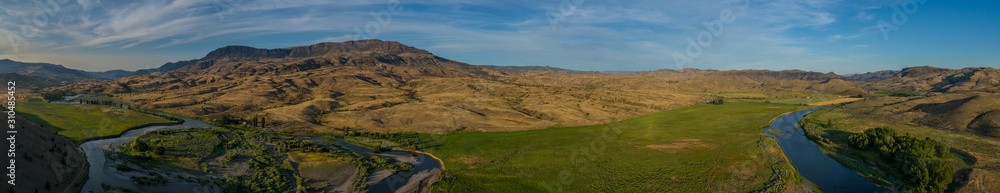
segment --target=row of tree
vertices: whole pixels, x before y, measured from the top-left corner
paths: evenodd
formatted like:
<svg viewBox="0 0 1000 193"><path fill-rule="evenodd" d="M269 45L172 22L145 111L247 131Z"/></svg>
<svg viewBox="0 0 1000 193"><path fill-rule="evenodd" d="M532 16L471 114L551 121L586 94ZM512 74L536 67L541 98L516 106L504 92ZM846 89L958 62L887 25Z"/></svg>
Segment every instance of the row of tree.
<svg viewBox="0 0 1000 193"><path fill-rule="evenodd" d="M223 117L215 120L214 123L221 125L241 125L245 124L250 127L263 127L267 125L267 120L263 117L251 117L248 121L248 119L236 117L228 115L224 115Z"/></svg>
<svg viewBox="0 0 1000 193"><path fill-rule="evenodd" d="M377 139L382 139L397 143L401 147L405 149L417 149L417 143L411 138L401 136L405 134L385 133L372 132L354 131L349 131L344 134L347 136L354 136L370 138ZM381 147L379 147L378 150L381 150Z"/></svg>
<svg viewBox="0 0 1000 193"><path fill-rule="evenodd" d="M336 151L326 146L320 144L316 142L308 140L296 139L290 139L286 140L275 142L275 144L281 152L298 151L309 153L332 153Z"/></svg>
<svg viewBox="0 0 1000 193"><path fill-rule="evenodd" d="M61 100L62 100L64 96L69 96L76 95L76 93L75 92L65 91L59 91L55 92L48 92L42 93L40 94L42 98L48 101Z"/></svg>

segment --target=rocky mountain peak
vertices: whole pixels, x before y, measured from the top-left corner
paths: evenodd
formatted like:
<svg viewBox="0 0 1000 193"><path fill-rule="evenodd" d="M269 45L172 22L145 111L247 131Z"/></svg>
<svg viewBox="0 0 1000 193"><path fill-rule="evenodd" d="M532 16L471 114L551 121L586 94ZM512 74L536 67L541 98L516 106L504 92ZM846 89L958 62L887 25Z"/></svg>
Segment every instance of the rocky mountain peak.
<svg viewBox="0 0 1000 193"><path fill-rule="evenodd" d="M951 69L940 68L927 66L921 66L917 67L910 67L902 69L897 75L897 76L902 77L917 77L947 71L951 71Z"/></svg>
<svg viewBox="0 0 1000 193"><path fill-rule="evenodd" d="M408 46L398 42L392 41L370 40L359 40L340 43L329 42L316 44L307 46L273 49L264 49L245 46L228 46L214 50L204 57L202 60L244 60L286 58L307 58L328 55L359 53L366 53L366 52L397 55L406 53L423 54L432 54L428 51Z"/></svg>

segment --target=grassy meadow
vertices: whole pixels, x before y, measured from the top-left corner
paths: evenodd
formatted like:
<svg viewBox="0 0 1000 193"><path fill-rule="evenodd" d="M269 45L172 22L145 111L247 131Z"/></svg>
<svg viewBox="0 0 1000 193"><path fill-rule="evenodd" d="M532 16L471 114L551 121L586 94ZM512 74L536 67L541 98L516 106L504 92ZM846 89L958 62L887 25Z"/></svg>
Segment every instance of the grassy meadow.
<svg viewBox="0 0 1000 193"><path fill-rule="evenodd" d="M745 99L745 101L754 102L774 103L779 104L805 105L835 100L840 98L772 98L770 99Z"/></svg>
<svg viewBox="0 0 1000 193"><path fill-rule="evenodd" d="M826 152L832 153L832 157L842 164L879 184L890 185L887 174L899 179L903 174L889 169L897 166L891 164L879 162L876 155L869 152L862 152L848 147L848 136L855 133L860 133L868 129L883 127L891 128L901 135L909 135L920 139L929 138L943 143L952 148L953 155L946 159L955 166L956 174L947 192L988 192L1000 188L1000 140L970 133L941 130L919 125L890 123L886 121L880 121L869 117L852 114L848 109L863 110L851 105L841 107L826 109L814 112L806 116L802 123L809 132Z"/></svg>
<svg viewBox="0 0 1000 193"><path fill-rule="evenodd" d="M100 105L80 104L58 104L42 102L38 100L25 102L17 109L19 114L31 121L42 125L44 128L70 138L75 141L79 141L87 138L105 136L118 134L131 127L153 123L171 123L172 121L159 117L138 112L118 107Z"/></svg>
<svg viewBox="0 0 1000 193"><path fill-rule="evenodd" d="M790 104L796 105L824 106L856 101L864 98L842 98L841 96L828 94L813 94L793 92L756 93L743 93L735 92L733 93L715 93L710 95L712 96L722 98L726 100L733 101L758 102L765 103Z"/></svg>
<svg viewBox="0 0 1000 193"><path fill-rule="evenodd" d="M302 184L314 189L322 189L333 186L341 185L337 183L353 176L354 170L357 166L353 164L351 159L344 157L332 156L327 153L320 153L295 151L288 153L292 161L298 164L298 169L302 178L307 179L307 183Z"/></svg>
<svg viewBox="0 0 1000 193"><path fill-rule="evenodd" d="M763 191L768 192L801 191L805 182L783 154L777 143L762 131L772 119L784 113L809 108L805 106L748 102L728 102L722 105L698 104L602 125L513 132L487 133L461 133L434 137L435 144L422 150L441 158L448 169L446 178L435 184L435 191L462 192L540 192L551 191L574 192L712 192Z"/></svg>

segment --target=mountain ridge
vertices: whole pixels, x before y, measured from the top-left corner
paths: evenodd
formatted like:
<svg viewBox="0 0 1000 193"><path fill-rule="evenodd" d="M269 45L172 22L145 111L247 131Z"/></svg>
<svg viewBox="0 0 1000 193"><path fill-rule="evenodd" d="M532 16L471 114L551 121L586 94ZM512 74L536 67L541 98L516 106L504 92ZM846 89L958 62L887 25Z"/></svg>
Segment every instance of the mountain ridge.
<svg viewBox="0 0 1000 193"><path fill-rule="evenodd" d="M284 48L270 49L266 49L235 45L223 47L212 51L200 60L247 60L269 58L303 58L318 57L330 54L365 52L374 52L397 55L406 53L423 54L431 54L430 52L412 47L393 41L367 40L359 40L340 43L332 42L327 42L315 44L307 46L300 46Z"/></svg>
<svg viewBox="0 0 1000 193"><path fill-rule="evenodd" d="M972 67L960 69L951 69L924 66L905 68L892 77L876 81L863 83L863 85L871 90L904 90L932 92L961 92L965 91L1000 92L1000 70L989 67Z"/></svg>
<svg viewBox="0 0 1000 193"><path fill-rule="evenodd" d="M0 69L0 73L16 73L24 75L42 76L54 78L63 78L87 80L88 79L96 79L97 77L91 75L85 71L67 68L61 65L48 63L41 63L21 62L8 59L0 59L0 66L4 66Z"/></svg>

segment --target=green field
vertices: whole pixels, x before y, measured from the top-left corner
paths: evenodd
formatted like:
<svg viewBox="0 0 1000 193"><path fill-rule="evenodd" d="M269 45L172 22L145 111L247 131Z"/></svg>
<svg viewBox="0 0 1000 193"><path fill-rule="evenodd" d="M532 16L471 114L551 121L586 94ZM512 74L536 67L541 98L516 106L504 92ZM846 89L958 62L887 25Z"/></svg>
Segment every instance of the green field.
<svg viewBox="0 0 1000 193"><path fill-rule="evenodd" d="M49 130L68 137L73 140L78 141L88 138L113 135L118 134L131 127L152 123L171 123L172 121L159 117L122 108L102 105L76 104L58 104L32 101L22 103L16 110L19 114L31 121L40 124L45 128Z"/></svg>
<svg viewBox="0 0 1000 193"><path fill-rule="evenodd" d="M463 192L539 192L552 191L575 192L733 192L762 191L766 192L801 191L803 180L784 156L776 142L761 131L772 119L784 113L809 108L804 106L745 102L730 102L723 105L699 104L603 125L500 133L462 133L434 137L435 144L422 150L441 158L448 169L448 177L435 184L436 191Z"/></svg>
<svg viewBox="0 0 1000 193"><path fill-rule="evenodd" d="M238 136L223 134L214 130L204 129L199 130L183 130L175 131L167 130L150 132L142 135L140 140L134 140L132 143L134 147L136 142L142 142L144 147L126 149L126 153L134 156L139 155L152 157L162 161L156 164L168 164L177 167L195 170L202 170L199 165L203 158L211 156L222 156L226 147L234 147L243 143ZM164 148L159 154L155 152L157 148ZM138 152L148 152L148 154L141 154Z"/></svg>
<svg viewBox="0 0 1000 193"><path fill-rule="evenodd" d="M805 98L837 98L839 95L825 94L818 94L795 92L768 92L764 93L760 92L721 92L719 93L712 93L707 95L725 98L734 99L782 99ZM687 94L700 95L704 95L708 93L702 93L688 92Z"/></svg>

